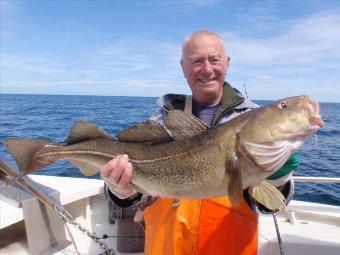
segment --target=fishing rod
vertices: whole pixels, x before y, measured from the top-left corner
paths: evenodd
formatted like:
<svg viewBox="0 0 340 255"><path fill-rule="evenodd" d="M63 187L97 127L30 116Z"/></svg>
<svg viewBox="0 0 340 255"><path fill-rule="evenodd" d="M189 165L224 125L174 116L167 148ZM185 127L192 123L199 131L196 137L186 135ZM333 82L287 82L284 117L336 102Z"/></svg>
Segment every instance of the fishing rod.
<svg viewBox="0 0 340 255"><path fill-rule="evenodd" d="M248 95L245 83L243 85L246 97L249 98Z"/></svg>
<svg viewBox="0 0 340 255"><path fill-rule="evenodd" d="M280 252L281 255L284 255L283 243L282 242L281 235L279 229L278 223L277 221L276 212L274 212L272 213L275 225L275 227L277 235L278 241Z"/></svg>

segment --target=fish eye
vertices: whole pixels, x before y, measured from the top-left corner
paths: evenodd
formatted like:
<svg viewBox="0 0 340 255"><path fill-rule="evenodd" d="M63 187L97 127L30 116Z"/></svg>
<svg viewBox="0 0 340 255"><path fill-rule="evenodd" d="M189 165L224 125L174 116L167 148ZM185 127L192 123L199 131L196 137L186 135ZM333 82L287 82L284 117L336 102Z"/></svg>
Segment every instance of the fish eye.
<svg viewBox="0 0 340 255"><path fill-rule="evenodd" d="M288 107L288 105L287 101L283 101L279 103L278 106L280 108L284 109Z"/></svg>

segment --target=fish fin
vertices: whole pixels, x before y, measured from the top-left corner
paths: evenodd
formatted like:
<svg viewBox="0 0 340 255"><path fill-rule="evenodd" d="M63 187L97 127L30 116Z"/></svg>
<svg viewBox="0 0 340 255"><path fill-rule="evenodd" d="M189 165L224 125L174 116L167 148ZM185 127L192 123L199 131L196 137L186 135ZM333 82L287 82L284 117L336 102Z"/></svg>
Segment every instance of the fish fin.
<svg viewBox="0 0 340 255"><path fill-rule="evenodd" d="M148 121L141 123L137 123L135 124L131 127L121 132L117 135L118 140L122 142L146 143L161 143L168 142L173 140L169 134L164 127L160 124L152 120L148 120Z"/></svg>
<svg viewBox="0 0 340 255"><path fill-rule="evenodd" d="M269 172L274 172L282 167L286 161L291 157L291 153L294 149L292 143L287 141L277 141L270 143L257 143L244 141L240 138L240 151L243 151L253 162L257 166L264 171Z"/></svg>
<svg viewBox="0 0 340 255"><path fill-rule="evenodd" d="M165 119L165 124L167 128L175 139L183 139L197 135L207 130L208 126L198 118L192 114L187 112L184 112L180 110L172 110L174 111L169 111Z"/></svg>
<svg viewBox="0 0 340 255"><path fill-rule="evenodd" d="M99 172L99 169L96 167L88 163L82 161L71 159L73 160L69 160L72 165L76 167L86 176L90 176L94 175Z"/></svg>
<svg viewBox="0 0 340 255"><path fill-rule="evenodd" d="M4 143L7 148L10 152L14 158L19 168L22 173L21 175L27 175L32 172L39 169L44 167L54 162L57 158L49 157L43 160L35 158L35 154L41 150L44 146L49 145L55 145L46 141L31 139L6 139Z"/></svg>
<svg viewBox="0 0 340 255"><path fill-rule="evenodd" d="M227 170L229 175L228 188L228 196L230 200L233 204L237 206L239 205L242 198L243 190L242 178L242 174L238 166L237 165L237 159L235 155L234 157L230 157L231 159L229 162L229 167L228 165Z"/></svg>
<svg viewBox="0 0 340 255"><path fill-rule="evenodd" d="M105 138L112 139L111 136L101 129L92 123L88 121L87 121L82 120L75 123L72 128L70 134L66 140L65 141L66 144L69 145L88 140L98 138Z"/></svg>
<svg viewBox="0 0 340 255"><path fill-rule="evenodd" d="M251 197L258 202L270 210L279 210L285 207L285 199L281 192L275 187L267 182L266 181L262 181L259 185L254 187L250 187L248 191Z"/></svg>

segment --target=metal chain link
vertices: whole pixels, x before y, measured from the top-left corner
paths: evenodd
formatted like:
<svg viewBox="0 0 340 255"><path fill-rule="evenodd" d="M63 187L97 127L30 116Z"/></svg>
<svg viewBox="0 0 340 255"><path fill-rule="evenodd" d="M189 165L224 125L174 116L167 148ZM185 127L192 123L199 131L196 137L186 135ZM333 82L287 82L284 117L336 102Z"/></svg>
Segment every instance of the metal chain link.
<svg viewBox="0 0 340 255"><path fill-rule="evenodd" d="M104 252L99 254L100 255L114 255L116 254L114 250L110 248L109 247L106 243L100 240L100 238L93 233L92 233L84 227L82 226L77 222L76 222L75 218L62 208L58 208L58 206L56 209L58 212L63 221L64 221L71 224L85 235L89 237L93 240L101 247Z"/></svg>

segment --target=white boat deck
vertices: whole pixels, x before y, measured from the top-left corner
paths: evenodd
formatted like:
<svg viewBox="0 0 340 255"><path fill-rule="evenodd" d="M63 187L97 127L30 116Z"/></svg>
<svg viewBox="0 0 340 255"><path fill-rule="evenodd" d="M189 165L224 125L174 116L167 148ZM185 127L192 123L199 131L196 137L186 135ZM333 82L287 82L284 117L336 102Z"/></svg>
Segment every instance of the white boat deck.
<svg viewBox="0 0 340 255"><path fill-rule="evenodd" d="M73 202L96 195L103 193L103 180L81 178L59 177L54 176L34 175L30 175L30 178L36 182L41 184L45 186L49 189L53 191L54 190L60 192L60 203L63 205L71 204ZM24 219L22 209L14 206L0 199L0 229Z"/></svg>
<svg viewBox="0 0 340 255"><path fill-rule="evenodd" d="M278 216L278 222L284 249L286 255L304 254L315 255L323 254L332 255L340 255L340 207L299 201L292 201L284 212L280 212ZM103 189L103 184L102 180L79 178L59 177L51 176L31 175L30 177L36 182L47 186L50 192L60 191L60 203L82 224L91 231L100 234L116 235L116 226L112 224L108 223L108 213L107 204L102 193ZM272 215L260 215L259 254L265 254L278 255L280 254L275 227ZM39 234L39 229L42 225L41 222L36 222L28 219L25 223L27 237L28 241L24 239L19 242L14 242L4 246L0 246L0 254L34 254L29 251L27 243L34 243L29 235L49 235L46 229ZM25 214L23 208L19 208L0 200L0 231L4 231L19 222L24 222ZM80 231L69 225L71 231L81 254L97 254L103 252L98 247L98 245L82 234ZM52 249L39 253L42 254L76 254L74 248L67 240L70 240L70 236L65 230L63 224L59 221L53 223L53 228L58 225L63 227L60 231L67 237L63 249L57 246ZM113 238L103 240L112 247L116 247L116 240ZM37 210L32 207L25 205L26 210Z"/></svg>
<svg viewBox="0 0 340 255"><path fill-rule="evenodd" d="M299 201L291 201L288 207L288 211L286 213L282 213L277 217L285 254L340 254L340 212L338 207ZM259 247L261 251L261 254L280 254L275 227L272 215L260 215L259 233Z"/></svg>

